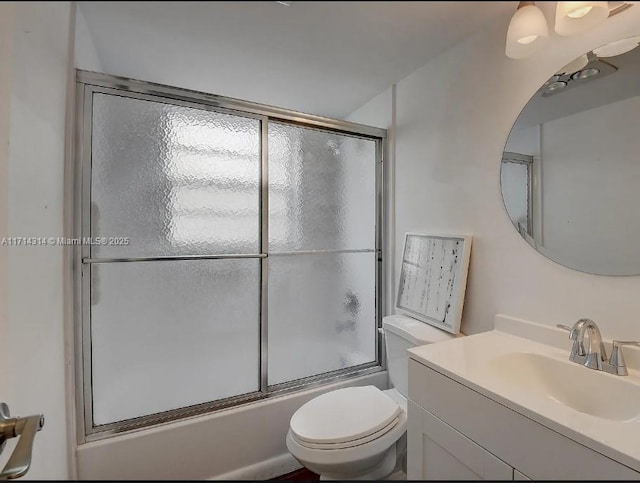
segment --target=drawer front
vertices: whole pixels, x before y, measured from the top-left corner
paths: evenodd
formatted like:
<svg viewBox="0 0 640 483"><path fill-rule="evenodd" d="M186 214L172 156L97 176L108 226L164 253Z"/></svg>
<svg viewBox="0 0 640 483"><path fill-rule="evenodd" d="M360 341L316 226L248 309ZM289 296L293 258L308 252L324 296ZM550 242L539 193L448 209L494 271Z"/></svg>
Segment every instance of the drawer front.
<svg viewBox="0 0 640 483"><path fill-rule="evenodd" d="M409 362L409 398L444 422L504 461L532 479L640 479L639 473L556 432L500 404L413 360Z"/></svg>
<svg viewBox="0 0 640 483"><path fill-rule="evenodd" d="M424 462L424 475L426 479L435 479L444 480L473 478L477 479L500 480L512 480L513 469L508 465L463 435L422 408L422 432L425 443L423 448ZM449 463L445 464L448 459Z"/></svg>

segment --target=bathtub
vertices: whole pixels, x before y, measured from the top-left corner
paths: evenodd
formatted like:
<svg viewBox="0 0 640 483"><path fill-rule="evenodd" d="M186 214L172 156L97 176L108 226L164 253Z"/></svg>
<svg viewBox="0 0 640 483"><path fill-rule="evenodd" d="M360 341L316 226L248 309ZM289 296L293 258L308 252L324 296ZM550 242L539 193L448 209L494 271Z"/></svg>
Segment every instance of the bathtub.
<svg viewBox="0 0 640 483"><path fill-rule="evenodd" d="M303 404L317 395L337 388L372 384L382 389L388 388L388 379L386 370L313 388L289 393L204 415L197 416L78 445L76 453L77 473L79 479L268 479L296 470L302 466L286 451L285 440L290 417Z"/></svg>

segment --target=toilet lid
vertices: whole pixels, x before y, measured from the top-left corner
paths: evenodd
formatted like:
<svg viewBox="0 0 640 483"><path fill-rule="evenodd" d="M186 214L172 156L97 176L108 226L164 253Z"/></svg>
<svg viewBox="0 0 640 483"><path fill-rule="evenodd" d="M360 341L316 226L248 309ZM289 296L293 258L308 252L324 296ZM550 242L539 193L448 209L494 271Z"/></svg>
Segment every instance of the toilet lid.
<svg viewBox="0 0 640 483"><path fill-rule="evenodd" d="M388 425L379 430L372 433L365 437L340 443L316 443L300 440L294 437L298 443L302 446L313 449L333 450L350 448L363 445L379 438L395 428L400 422L401 416L396 418Z"/></svg>
<svg viewBox="0 0 640 483"><path fill-rule="evenodd" d="M374 386L365 386L340 389L326 393L313 399L305 404L295 412L291 419L290 428L293 434L297 439L311 443L327 444L332 443L341 443L363 438L382 429L394 421L402 411L397 403Z"/></svg>

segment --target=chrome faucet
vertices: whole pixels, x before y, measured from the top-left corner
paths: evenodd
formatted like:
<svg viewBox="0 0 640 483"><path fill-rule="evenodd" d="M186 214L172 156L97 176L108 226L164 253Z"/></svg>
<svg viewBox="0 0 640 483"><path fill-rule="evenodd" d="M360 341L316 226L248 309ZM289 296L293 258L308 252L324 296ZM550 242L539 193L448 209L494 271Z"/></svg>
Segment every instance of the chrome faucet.
<svg viewBox="0 0 640 483"><path fill-rule="evenodd" d="M612 343L612 352L610 358L607 360L606 352L599 328L593 320L584 318L579 320L571 327L557 323L557 327L569 331L569 338L574 341L570 355L569 360L585 366L592 369L603 371L612 374L623 376L629 375L622 351L622 346L629 345L640 346L640 341L620 341L614 340ZM584 341L584 337L587 332L589 336L589 347L588 351L585 350Z"/></svg>
<svg viewBox="0 0 640 483"><path fill-rule="evenodd" d="M570 339L574 341L569 359L574 362L581 364L591 369L602 370L607 361L606 351L602 339L601 333L596 323L590 319L583 318L579 320L571 327L560 324L557 327L568 330ZM584 339L586 332L589 336L589 347L588 351L585 350Z"/></svg>

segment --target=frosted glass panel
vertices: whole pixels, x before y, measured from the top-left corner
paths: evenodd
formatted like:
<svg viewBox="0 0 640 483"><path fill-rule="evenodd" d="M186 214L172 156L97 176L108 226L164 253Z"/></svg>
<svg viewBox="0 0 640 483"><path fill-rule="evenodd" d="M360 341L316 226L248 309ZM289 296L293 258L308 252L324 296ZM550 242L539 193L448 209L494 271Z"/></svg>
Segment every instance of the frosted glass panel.
<svg viewBox="0 0 640 483"><path fill-rule="evenodd" d="M511 220L518 230L527 232L529 225L529 179L530 177L529 172L530 166L526 164L506 161L503 160L501 171L501 184L504 202L506 209Z"/></svg>
<svg viewBox="0 0 640 483"><path fill-rule="evenodd" d="M93 246L93 257L121 257L229 253L259 253L260 124L258 120L167 104L103 94L93 94L92 163L92 219L91 228L93 237L129 237L129 246Z"/></svg>
<svg viewBox="0 0 640 483"><path fill-rule="evenodd" d="M365 363L375 360L376 317L375 304L375 277L376 255L372 253L355 253L276 256L269 259L269 384L275 384Z"/></svg>
<svg viewBox="0 0 640 483"><path fill-rule="evenodd" d="M375 247L375 192L376 146L374 141L284 124L269 122L269 245L271 251L284 251L321 249L369 249Z"/></svg>
<svg viewBox="0 0 640 483"><path fill-rule="evenodd" d="M104 424L257 391L259 387L259 260L242 260L170 261L98 264L92 266L91 316L93 407L95 424Z"/></svg>

